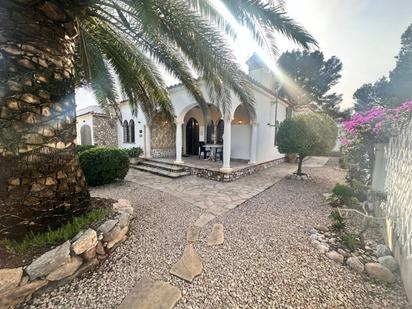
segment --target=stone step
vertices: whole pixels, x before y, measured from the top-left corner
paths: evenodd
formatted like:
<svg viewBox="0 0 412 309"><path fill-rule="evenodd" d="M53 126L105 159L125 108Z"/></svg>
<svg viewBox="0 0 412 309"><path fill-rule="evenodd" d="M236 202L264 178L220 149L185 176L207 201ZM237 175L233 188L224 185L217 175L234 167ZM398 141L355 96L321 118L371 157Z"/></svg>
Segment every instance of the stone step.
<svg viewBox="0 0 412 309"><path fill-rule="evenodd" d="M176 165L167 163L165 162L161 162L153 160L143 160L138 164L140 165L158 168L169 171L174 172L181 172L185 171L185 168L181 166Z"/></svg>
<svg viewBox="0 0 412 309"><path fill-rule="evenodd" d="M171 267L170 273L182 279L191 283L196 276L200 275L203 271L203 265L201 261L200 257L193 247L193 244L188 244L185 248L182 257Z"/></svg>
<svg viewBox="0 0 412 309"><path fill-rule="evenodd" d="M177 172L169 171L156 167L152 167L138 164L140 165L131 165L132 168L142 171L147 172L161 176L172 178L177 178L185 176L190 175L190 172L186 171L181 171Z"/></svg>
<svg viewBox="0 0 412 309"><path fill-rule="evenodd" d="M155 281L151 279L145 278L141 278L137 283L133 289L124 299L118 308L119 309L172 309L177 303L181 297L181 293L179 289L175 287L168 283L161 281Z"/></svg>
<svg viewBox="0 0 412 309"><path fill-rule="evenodd" d="M211 246L216 245L220 245L224 243L224 228L222 224L214 224L211 232L208 237L208 245Z"/></svg>

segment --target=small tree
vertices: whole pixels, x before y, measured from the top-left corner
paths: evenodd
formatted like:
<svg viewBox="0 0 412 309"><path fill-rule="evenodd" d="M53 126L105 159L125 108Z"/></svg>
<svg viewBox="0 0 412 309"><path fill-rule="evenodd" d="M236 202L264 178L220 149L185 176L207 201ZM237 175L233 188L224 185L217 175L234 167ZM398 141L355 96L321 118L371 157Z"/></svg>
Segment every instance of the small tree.
<svg viewBox="0 0 412 309"><path fill-rule="evenodd" d="M299 157L297 174L302 176L302 162L305 157L311 155L319 155L326 154L332 150L337 140L337 128L336 124L332 118L325 114L310 113L298 115L284 121L280 126L277 134L278 148L281 153L297 153Z"/></svg>

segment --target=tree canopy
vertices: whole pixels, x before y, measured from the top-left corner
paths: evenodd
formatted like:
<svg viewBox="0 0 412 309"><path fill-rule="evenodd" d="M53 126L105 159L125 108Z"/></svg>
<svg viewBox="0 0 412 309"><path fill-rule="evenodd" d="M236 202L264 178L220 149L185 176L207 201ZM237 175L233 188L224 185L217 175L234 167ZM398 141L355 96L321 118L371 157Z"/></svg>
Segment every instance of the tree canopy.
<svg viewBox="0 0 412 309"><path fill-rule="evenodd" d="M338 130L335 121L329 116L325 114L313 113L309 113L305 114L300 114L284 121L280 126L277 135L278 146L279 152L288 154L293 153L297 153L299 156L298 174L301 174L301 167L303 159L307 156L312 155L321 155L326 154L332 150L336 143Z"/></svg>
<svg viewBox="0 0 412 309"><path fill-rule="evenodd" d="M308 105L314 103L333 117L340 116L339 105L342 100L342 95L335 92L330 92L332 87L336 85L341 77L342 63L338 58L334 56L328 59L325 58L322 52L318 51L313 52L305 51L298 51L296 50L283 53L278 60L278 64L280 68L287 76L287 78L280 88L280 95L288 99L288 101L297 106ZM294 84L287 81L292 80Z"/></svg>
<svg viewBox="0 0 412 309"><path fill-rule="evenodd" d="M379 106L394 107L412 99L412 23L401 36L401 49L396 57L397 61L394 69L390 71L388 77L382 77L374 83L368 83L363 85L354 93L353 97L355 100L355 110L362 112L369 110L373 107Z"/></svg>
<svg viewBox="0 0 412 309"><path fill-rule="evenodd" d="M154 111L159 109L171 117L173 111L164 81L155 64L159 64L184 85L207 115L207 103L196 81L197 74L206 81L211 99L224 111L230 104L230 91L234 93L249 112L253 112L254 99L251 92L250 83L236 62L227 41L226 35L235 38L236 32L222 13L208 0L146 0L142 1L124 0L120 1L98 0L76 8L74 4L69 10L79 19L80 31L78 48L79 64L77 69L79 80L91 85L102 107L116 107L117 101L113 80L108 64L113 68L132 107L136 112L138 104L150 120ZM305 49L317 44L311 35L287 16L282 6L262 1L239 0L235 1L224 0L223 3L231 13L238 23L249 28L256 42L270 52L277 50L272 34L279 32L297 43ZM84 14L76 14L79 8Z"/></svg>

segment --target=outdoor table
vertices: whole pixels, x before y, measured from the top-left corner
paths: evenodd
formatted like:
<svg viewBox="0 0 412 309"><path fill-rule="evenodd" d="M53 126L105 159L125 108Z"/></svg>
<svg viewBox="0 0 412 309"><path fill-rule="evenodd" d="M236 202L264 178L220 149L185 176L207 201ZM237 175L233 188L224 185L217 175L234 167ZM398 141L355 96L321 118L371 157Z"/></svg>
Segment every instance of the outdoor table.
<svg viewBox="0 0 412 309"><path fill-rule="evenodd" d="M210 148L210 156L205 160L209 160L216 161L216 153L218 148L223 148L223 145L219 144L206 144L203 146L207 149L208 148Z"/></svg>

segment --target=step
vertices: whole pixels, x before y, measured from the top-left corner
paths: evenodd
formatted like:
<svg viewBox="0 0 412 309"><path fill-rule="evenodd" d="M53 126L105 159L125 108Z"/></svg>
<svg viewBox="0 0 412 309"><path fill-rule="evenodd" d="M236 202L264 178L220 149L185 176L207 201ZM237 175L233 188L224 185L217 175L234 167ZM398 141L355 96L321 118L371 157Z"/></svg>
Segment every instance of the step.
<svg viewBox="0 0 412 309"><path fill-rule="evenodd" d="M140 162L139 161L139 165L147 166L151 167L158 168L169 171L174 172L181 172L185 171L184 167L176 165L170 164L163 162L148 160L144 160Z"/></svg>
<svg viewBox="0 0 412 309"><path fill-rule="evenodd" d="M186 171L179 171L177 172L169 171L162 169L154 167L147 166L139 164L140 165L131 165L132 168L142 171L147 172L161 176L172 178L177 178L185 176L190 175L190 172Z"/></svg>

